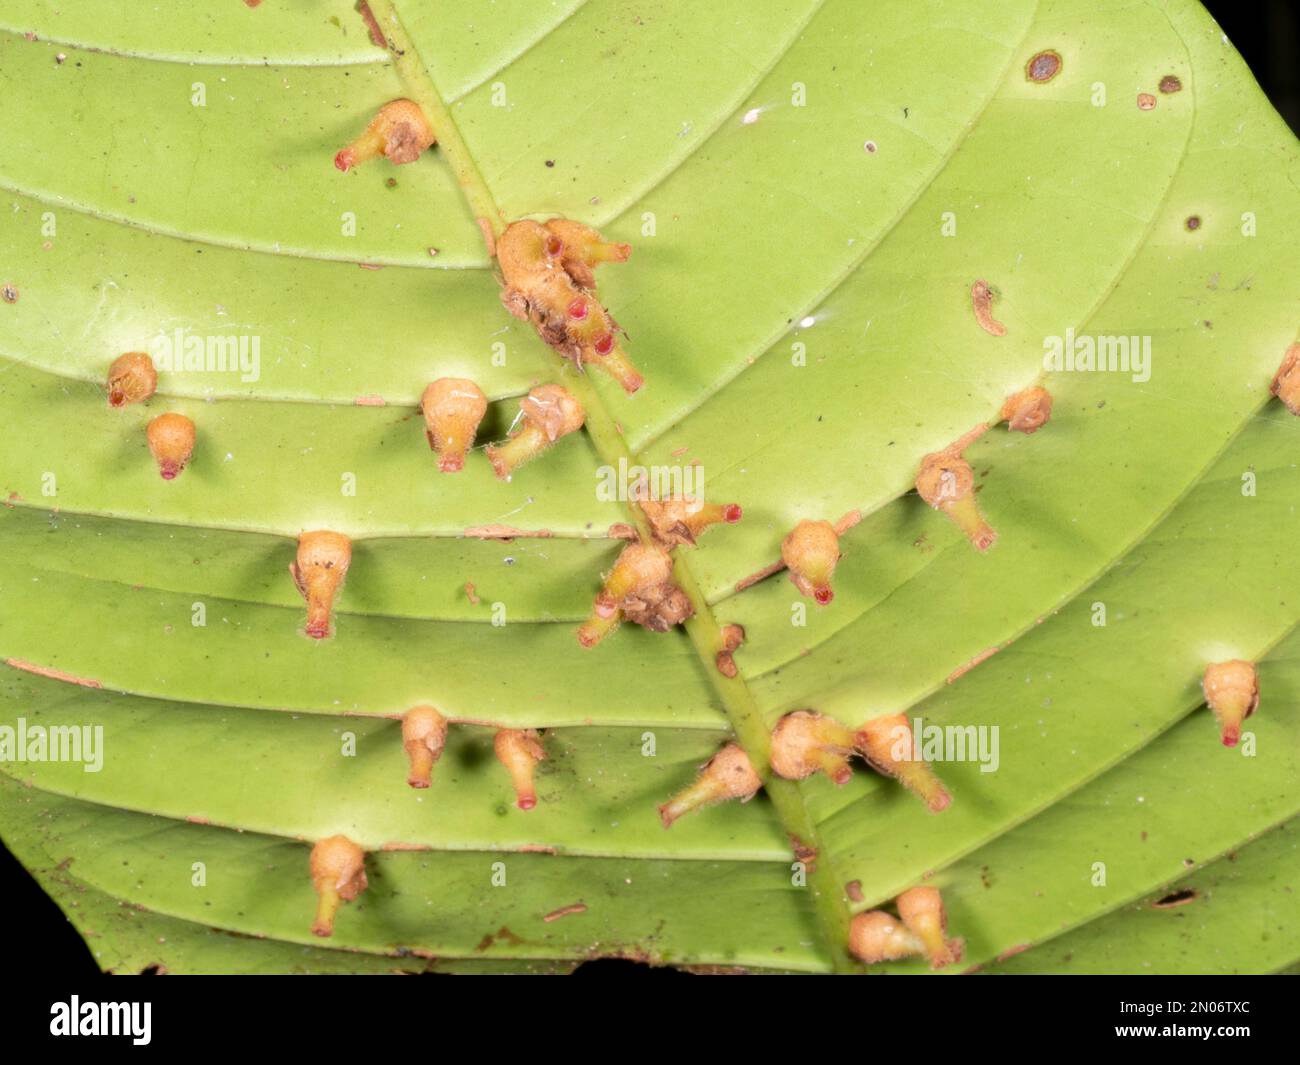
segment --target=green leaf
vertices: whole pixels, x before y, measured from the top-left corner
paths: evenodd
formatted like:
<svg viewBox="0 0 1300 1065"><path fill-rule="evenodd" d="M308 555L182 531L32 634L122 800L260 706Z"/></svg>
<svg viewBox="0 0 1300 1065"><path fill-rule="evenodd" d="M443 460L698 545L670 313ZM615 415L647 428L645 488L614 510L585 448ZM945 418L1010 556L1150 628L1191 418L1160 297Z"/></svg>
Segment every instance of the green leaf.
<svg viewBox="0 0 1300 1065"><path fill-rule="evenodd" d="M372 0L383 48L350 2L159 2L109 18L90 0L14 0L0 17L1 247L16 300L0 305L0 495L0 727L102 726L102 769L67 760L0 764L0 832L114 971L566 971L591 956L763 971L844 971L848 918L924 881L940 887L969 966L1037 971L1277 971L1300 955L1287 933L1256 935L1277 910L1296 799L1298 581L1294 561L1300 425L1268 392L1300 312L1288 269L1300 223L1296 146L1221 33L1196 3L922 0L906 5L823 2L498 3L476 14ZM768 778L764 796L691 815L664 832L655 811L733 734L766 776L767 731L784 712L808 707L855 726L882 713L998 732L997 771L973 759L936 764L955 801L935 817L891 781L861 769L846 787ZM555 214L583 220L636 250L599 280L647 385L629 398L603 375L579 376L502 309L481 226ZM675 576L697 611L682 633L624 628L588 652L573 637L635 514L600 488L621 462L700 470L710 501L742 503L745 518L677 551ZM478 443L504 437L526 390L559 380L586 405L587 427L501 483L477 450L458 476L439 475L416 404L426 383L448 375L474 378L492 401ZM1031 437L993 427L966 450L997 545L984 556L910 491L922 458L997 417L1006 396L1042 380L1056 400L1050 423ZM331 640L309 641L288 566L300 531L333 528L356 541ZM111 411L101 387L113 357L190 337L245 339L244 364L166 369L147 404ZM799 519L848 516L832 605L816 609L780 574L751 585ZM408 167L374 161L341 175L330 159L388 99L410 96L433 120L440 146ZM307 844L340 832L366 847L370 889L341 912L328 948L311 938ZM1260 662L1261 707L1241 752L1221 749L1198 685L1207 663L1237 657ZM517 811L490 737L498 726L545 728L537 810ZM429 790L407 788L398 716L424 702L454 721ZM1123 372L1044 372L1045 345L1065 336L1122 337L1151 361ZM160 481L143 440L146 421L172 409L199 426L194 460L176 482ZM713 661L721 623L744 625L738 678L722 678ZM990 284L1002 336L979 327L970 291ZM1190 870L1196 903L1152 910ZM1049 49L1061 67L1037 82L1027 64Z"/></svg>

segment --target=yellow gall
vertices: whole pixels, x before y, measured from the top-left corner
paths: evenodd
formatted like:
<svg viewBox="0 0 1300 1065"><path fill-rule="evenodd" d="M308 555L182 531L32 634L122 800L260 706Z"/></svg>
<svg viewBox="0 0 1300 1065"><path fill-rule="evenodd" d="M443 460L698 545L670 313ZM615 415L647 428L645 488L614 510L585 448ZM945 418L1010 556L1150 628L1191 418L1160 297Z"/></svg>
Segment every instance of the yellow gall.
<svg viewBox="0 0 1300 1065"><path fill-rule="evenodd" d="M107 379L108 402L110 406L118 408L142 401L153 395L157 386L157 373L150 356L142 352L129 352L120 356L111 364Z"/></svg>
<svg viewBox="0 0 1300 1065"><path fill-rule="evenodd" d="M931 769L915 749L914 736L904 714L882 716L868 721L857 730L854 741L859 752L878 772L896 779L920 798L933 813L941 812L951 804L951 797Z"/></svg>
<svg viewBox="0 0 1300 1065"><path fill-rule="evenodd" d="M593 647L624 618L652 631L665 632L693 615L693 607L688 597L672 580L672 558L667 549L658 543L635 541L625 546L594 600L591 616L578 630L578 641L585 647Z"/></svg>
<svg viewBox="0 0 1300 1065"><path fill-rule="evenodd" d="M963 944L961 939L947 939L947 919L940 892L934 887L915 887L901 894L896 900L899 915L905 926L921 943L933 969L940 969L958 962L962 956Z"/></svg>
<svg viewBox="0 0 1300 1065"><path fill-rule="evenodd" d="M924 947L917 937L895 918L883 911L876 910L857 914L851 919L848 945L851 953L865 964L875 964L921 955L924 951Z"/></svg>
<svg viewBox="0 0 1300 1065"><path fill-rule="evenodd" d="M686 545L694 546L698 537L710 526L721 523L734 524L742 518L742 510L738 504L709 504L701 500L676 496L668 500L638 499L638 505L650 523L655 539L668 546Z"/></svg>
<svg viewBox="0 0 1300 1065"><path fill-rule="evenodd" d="M782 561L789 571L790 579L803 595L811 597L820 605L827 605L833 600L833 592L830 582L840 556L839 537L831 522L803 520L784 539L782 545Z"/></svg>
<svg viewBox="0 0 1300 1065"><path fill-rule="evenodd" d="M546 758L539 731L532 729L521 730L503 729L497 732L494 739L494 750L497 758L510 774L516 797L515 806L524 811L533 809L537 803L534 779L535 765Z"/></svg>
<svg viewBox="0 0 1300 1065"><path fill-rule="evenodd" d="M381 107L359 138L336 154L334 161L336 168L345 172L359 164L381 156L396 164L411 163L436 142L434 131L417 104L407 99L397 99Z"/></svg>
<svg viewBox="0 0 1300 1065"><path fill-rule="evenodd" d="M685 814L710 805L732 800L748 801L762 787L762 781L742 748L734 743L729 743L718 752L702 769L692 784L658 808L662 823L666 829Z"/></svg>
<svg viewBox="0 0 1300 1065"><path fill-rule="evenodd" d="M462 469L467 451L473 444L479 425L487 410L487 398L474 381L458 378L442 378L428 385L422 396L421 408L426 427L426 436L431 447L439 456L439 468L443 473L457 472Z"/></svg>
<svg viewBox="0 0 1300 1065"><path fill-rule="evenodd" d="M853 730L828 717L812 711L800 710L783 716L772 733L770 763L776 773L785 779L800 780L821 771L836 785L844 785L853 773L848 760L855 750L855 734Z"/></svg>
<svg viewBox="0 0 1300 1065"><path fill-rule="evenodd" d="M165 480L173 480L182 472L191 457L196 442L196 427L188 417L175 413L165 413L153 419L148 423L146 431L148 446L158 466L161 477Z"/></svg>
<svg viewBox="0 0 1300 1065"><path fill-rule="evenodd" d="M502 444L488 446L486 453L498 478L509 479L517 467L535 458L561 438L579 430L585 422L585 411L577 399L559 384L549 384L534 388L521 400L519 422L510 438Z"/></svg>
<svg viewBox="0 0 1300 1065"><path fill-rule="evenodd" d="M365 854L362 848L343 835L336 835L317 842L311 852L309 865L313 886L318 896L318 902L315 920L311 930L314 935L327 938L332 935L335 917L341 902L353 900L368 887L364 864Z"/></svg>
<svg viewBox="0 0 1300 1065"><path fill-rule="evenodd" d="M1032 434L1048 422L1052 411L1053 399L1048 390L1040 386L1034 386L1015 393L1006 400L1000 412L1001 419L1007 422L1008 430Z"/></svg>
<svg viewBox="0 0 1300 1065"><path fill-rule="evenodd" d="M404 749L410 761L408 784L414 788L429 788L431 781L431 774L444 749L448 731L448 721L432 706L416 706L403 715L401 731Z"/></svg>
<svg viewBox="0 0 1300 1065"><path fill-rule="evenodd" d="M1255 664L1242 660L1230 660L1209 665L1203 675L1202 686L1206 701L1220 726L1222 745L1234 748L1239 742L1243 721L1257 710L1259 702L1259 687Z"/></svg>
<svg viewBox="0 0 1300 1065"><path fill-rule="evenodd" d="M329 636L332 610L335 598L342 586L350 564L351 554L351 541L344 534L320 530L302 533L299 538L296 559L290 566L292 576L307 605L306 634L320 640Z"/></svg>
<svg viewBox="0 0 1300 1065"><path fill-rule="evenodd" d="M949 450L927 455L923 460L915 482L918 495L931 507L942 512L954 522L978 551L985 552L996 542L997 534L984 519L975 501L974 474L970 465L961 455Z"/></svg>

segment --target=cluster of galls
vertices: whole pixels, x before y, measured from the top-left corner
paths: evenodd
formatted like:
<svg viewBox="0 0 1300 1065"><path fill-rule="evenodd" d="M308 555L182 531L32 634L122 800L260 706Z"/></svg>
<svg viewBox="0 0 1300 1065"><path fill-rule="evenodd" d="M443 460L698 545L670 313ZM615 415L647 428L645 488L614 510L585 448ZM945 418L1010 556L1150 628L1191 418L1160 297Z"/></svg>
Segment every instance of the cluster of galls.
<svg viewBox="0 0 1300 1065"><path fill-rule="evenodd" d="M637 504L648 521L649 535L639 537L623 549L594 600L591 614L578 630L577 639L584 648L594 647L624 619L654 632L666 632L693 616L694 608L687 594L674 582L671 549L680 546L694 546L699 535L711 525L736 523L743 513L738 504L706 504L701 501L675 497L664 502L641 498Z"/></svg>
<svg viewBox="0 0 1300 1065"><path fill-rule="evenodd" d="M367 888L364 848L342 834L317 841L310 854L310 876L318 898L316 918L311 931L318 936L332 936L335 916L341 902L352 900ZM403 746L409 760L408 785L422 790L430 786L433 771L445 748L449 729L448 720L432 706L416 706L402 717L401 731ZM535 765L546 758L540 733L533 729L499 729L494 736L494 753L510 775L515 793L515 805L521 810L532 810L537 803L534 775Z"/></svg>
<svg viewBox="0 0 1300 1065"><path fill-rule="evenodd" d="M534 388L520 400L520 413L506 442L486 447L485 452L498 478L509 479L518 467L537 457L561 438L577 431L585 423L585 412L578 400L559 384L546 384ZM445 473L459 472L463 468L467 452L472 445L487 408L487 398L474 381L460 378L442 378L427 386L421 401L428 442L439 457L439 469Z"/></svg>
<svg viewBox="0 0 1300 1065"><path fill-rule="evenodd" d="M496 243L496 254L502 278L502 302L512 315L531 323L540 338L579 368L593 364L611 375L629 394L637 391L644 382L619 342L620 328L595 295L594 268L605 262L626 262L631 250L629 245L604 241L598 232L578 222L557 218L541 223L527 219L511 223Z"/></svg>
<svg viewBox="0 0 1300 1065"><path fill-rule="evenodd" d="M449 729L449 721L432 706L422 705L411 709L402 717L402 734L403 746L409 760L408 784L413 788L421 789L430 787L433 769L444 751ZM535 765L546 759L541 733L534 729L498 729L494 739L494 753L510 775L516 798L515 805L521 810L532 810L537 804L534 776Z"/></svg>
<svg viewBox="0 0 1300 1065"><path fill-rule="evenodd" d="M146 441L164 480L173 480L181 473L191 458L196 440L196 426L190 418L175 412L168 412L153 418L146 427ZM157 386L157 372L149 355L142 352L128 352L118 357L110 366L107 378L108 405L121 408L145 401L155 393Z"/></svg>
<svg viewBox="0 0 1300 1065"><path fill-rule="evenodd" d="M801 780L821 771L836 785L843 785L852 777L851 756L860 755L877 773L894 778L919 797L931 812L940 813L951 804L951 796L926 762L915 755L913 734L904 714L888 715L871 719L855 730L815 711L801 710L783 716L772 731L769 761L772 771L784 779ZM692 784L658 809L666 827L690 811L732 799L749 800L759 789L763 782L742 748L731 742L703 767Z"/></svg>
<svg viewBox="0 0 1300 1065"><path fill-rule="evenodd" d="M915 887L899 895L895 901L898 918L883 910L874 910L857 914L851 920L848 946L852 954L867 965L919 956L928 958L932 969L940 969L956 963L962 958L963 940L947 938L947 919L940 892L932 887Z"/></svg>

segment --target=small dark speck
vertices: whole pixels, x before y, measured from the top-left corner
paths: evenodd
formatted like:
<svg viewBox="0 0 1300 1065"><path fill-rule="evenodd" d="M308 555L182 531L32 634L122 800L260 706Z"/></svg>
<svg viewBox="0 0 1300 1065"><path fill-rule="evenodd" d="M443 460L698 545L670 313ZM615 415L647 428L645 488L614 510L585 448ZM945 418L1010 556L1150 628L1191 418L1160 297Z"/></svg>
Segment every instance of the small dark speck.
<svg viewBox="0 0 1300 1065"><path fill-rule="evenodd" d="M555 165L555 160L551 159L545 161L545 166L552 169Z"/></svg>

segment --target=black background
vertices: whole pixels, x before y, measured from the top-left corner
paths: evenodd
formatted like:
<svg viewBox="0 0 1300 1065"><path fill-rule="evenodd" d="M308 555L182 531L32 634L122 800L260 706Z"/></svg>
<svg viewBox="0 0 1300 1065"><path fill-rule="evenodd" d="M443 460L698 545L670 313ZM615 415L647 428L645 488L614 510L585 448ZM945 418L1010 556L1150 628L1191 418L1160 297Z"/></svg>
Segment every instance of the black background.
<svg viewBox="0 0 1300 1065"><path fill-rule="evenodd" d="M86 946L63 914L8 852L0 849L0 893L9 919L5 937L10 974L77 977L94 974L99 970ZM1300 5L1294 0L1202 0L1244 58L1277 109L1295 131L1300 132L1300 47ZM653 975L667 977L677 975L674 970L653 969L630 962L608 960L589 963L579 968L579 975Z"/></svg>

